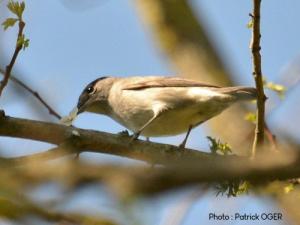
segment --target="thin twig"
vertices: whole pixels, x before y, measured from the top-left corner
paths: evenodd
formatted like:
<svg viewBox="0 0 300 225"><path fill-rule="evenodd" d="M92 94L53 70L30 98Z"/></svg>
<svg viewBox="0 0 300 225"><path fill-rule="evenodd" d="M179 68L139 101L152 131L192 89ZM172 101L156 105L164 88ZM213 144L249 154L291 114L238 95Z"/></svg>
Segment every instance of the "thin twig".
<svg viewBox="0 0 300 225"><path fill-rule="evenodd" d="M278 151L278 147L277 147L278 145L276 135L274 135L268 126L267 122L266 124L265 122L265 126L264 130L266 137L270 144L271 149L275 151ZM251 139L253 134L253 130L250 130L244 138L242 138L239 144L241 145Z"/></svg>
<svg viewBox="0 0 300 225"><path fill-rule="evenodd" d="M19 79L12 75L8 78L10 79L18 85L20 86L33 95L42 105L46 107L49 112L50 115L52 115L58 119L61 119L62 117L48 104L41 96L38 92L29 87L29 86ZM5 73L5 71L0 68L0 73L4 75Z"/></svg>
<svg viewBox="0 0 300 225"><path fill-rule="evenodd" d="M6 67L5 74L4 72L4 77L0 84L0 97L2 94L3 90L7 84L11 74L12 69L16 61L18 55L21 50L22 50L23 46L22 44L18 43L18 39L19 40L22 38L23 34L23 30L25 26L25 22L24 22L21 20L19 20L19 25L18 38L17 38L15 50L12 57L10 62Z"/></svg>
<svg viewBox="0 0 300 225"><path fill-rule="evenodd" d="M273 134L269 128L267 124L265 124L265 133L270 143L272 150L278 151L277 144L278 146L277 142L276 135Z"/></svg>
<svg viewBox="0 0 300 225"><path fill-rule="evenodd" d="M71 154L75 152L76 150L76 144L74 140L70 139L64 142L56 147L50 149L46 151L41 152L29 155L22 156L9 158L0 157L1 166L15 166L13 165L19 166L28 164L33 163L43 163L46 161L55 159L63 157Z"/></svg>
<svg viewBox="0 0 300 225"><path fill-rule="evenodd" d="M256 151L257 148L263 145L264 141L264 130L265 126L264 124L265 102L266 98L264 92L261 66L260 43L261 34L260 33L260 14L261 0L253 0L253 14L250 15L253 21L252 38L250 46L251 48L252 54L253 74L255 81L256 86L258 95L257 98L257 119L256 124L255 135L252 150L252 157L255 157Z"/></svg>

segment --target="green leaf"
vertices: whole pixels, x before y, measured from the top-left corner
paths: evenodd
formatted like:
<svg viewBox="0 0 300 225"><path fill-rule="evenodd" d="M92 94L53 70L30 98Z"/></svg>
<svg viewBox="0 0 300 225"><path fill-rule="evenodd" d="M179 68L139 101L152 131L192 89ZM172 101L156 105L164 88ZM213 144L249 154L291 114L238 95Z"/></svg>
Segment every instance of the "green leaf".
<svg viewBox="0 0 300 225"><path fill-rule="evenodd" d="M25 4L26 3L22 2L21 3L10 0L7 6L10 11L18 17L18 19L22 19L22 15L24 11L25 7Z"/></svg>
<svg viewBox="0 0 300 225"><path fill-rule="evenodd" d="M287 91L287 88L285 86L271 82L267 81L265 77L264 76L263 81L264 87L268 88L268 89L273 91L277 93L279 96L279 97L283 99L286 91Z"/></svg>
<svg viewBox="0 0 300 225"><path fill-rule="evenodd" d="M223 195L226 194L228 198L229 197L235 197L239 195L246 194L247 194L250 187L250 183L246 181L240 180L236 180L238 181L226 181L220 182L216 184L215 188L217 192L216 195L218 196L219 194ZM216 139L209 136L207 137L210 142L210 149L213 154L217 154L219 152L223 155L227 155L232 152L231 148L227 143L223 143L219 140L216 140Z"/></svg>
<svg viewBox="0 0 300 225"><path fill-rule="evenodd" d="M25 40L25 36L23 35L19 37L18 38L17 43L17 47L19 47L23 46L23 44Z"/></svg>
<svg viewBox="0 0 300 225"><path fill-rule="evenodd" d="M29 39L26 39L24 33L22 36L18 38L17 43L17 47L21 47L24 51L29 45Z"/></svg>
<svg viewBox="0 0 300 225"><path fill-rule="evenodd" d="M9 27L13 27L18 20L17 18L7 18L2 24L2 25L4 28L4 30L8 29Z"/></svg>
<svg viewBox="0 0 300 225"><path fill-rule="evenodd" d="M239 187L236 193L236 195L248 194L249 190L251 186L250 182L246 181L242 181L239 185Z"/></svg>
<svg viewBox="0 0 300 225"><path fill-rule="evenodd" d="M18 13L17 12L15 9L15 2L11 1L9 1L7 5L8 9L14 14Z"/></svg>
<svg viewBox="0 0 300 225"><path fill-rule="evenodd" d="M25 9L25 2L21 2L20 7L21 13L22 15Z"/></svg>
<svg viewBox="0 0 300 225"><path fill-rule="evenodd" d="M26 3L23 2L19 3L17 10L18 10L18 14L17 14L19 18L22 18L23 13L25 8L25 4Z"/></svg>
<svg viewBox="0 0 300 225"><path fill-rule="evenodd" d="M257 113L249 112L245 115L245 120L249 121L255 124L256 124L257 117L256 114Z"/></svg>
<svg viewBox="0 0 300 225"><path fill-rule="evenodd" d="M23 45L23 50L25 50L28 46L29 48L29 39L25 39Z"/></svg>
<svg viewBox="0 0 300 225"><path fill-rule="evenodd" d="M25 38L25 37L24 33L22 36L18 38L17 45L19 47L23 48L24 51L29 45L29 39Z"/></svg>
<svg viewBox="0 0 300 225"><path fill-rule="evenodd" d="M10 0L7 6L8 8L13 14L17 15L18 13L18 2L15 2Z"/></svg>
<svg viewBox="0 0 300 225"><path fill-rule="evenodd" d="M295 184L292 183L288 184L288 185L284 187L284 193L287 194L294 190L294 185Z"/></svg>
<svg viewBox="0 0 300 225"><path fill-rule="evenodd" d="M250 29L254 28L253 27L253 19L251 19L247 24L247 28Z"/></svg>
<svg viewBox="0 0 300 225"><path fill-rule="evenodd" d="M226 181L218 183L215 187L216 191L217 191L216 195L218 196L220 194L222 195L226 194L228 198L229 197L235 197L239 195L246 194L248 194L251 185L250 184L248 181Z"/></svg>
<svg viewBox="0 0 300 225"><path fill-rule="evenodd" d="M216 139L209 136L207 136L207 137L210 142L210 149L213 154L217 154L219 152L223 155L227 155L232 152L231 148L228 143L223 143L219 140L216 140Z"/></svg>

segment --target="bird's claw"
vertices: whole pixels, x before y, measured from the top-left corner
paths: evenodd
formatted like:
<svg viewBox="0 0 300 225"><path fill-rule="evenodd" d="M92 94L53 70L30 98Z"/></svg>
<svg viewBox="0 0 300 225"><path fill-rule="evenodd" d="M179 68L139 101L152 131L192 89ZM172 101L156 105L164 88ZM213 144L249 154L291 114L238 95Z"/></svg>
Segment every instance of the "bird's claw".
<svg viewBox="0 0 300 225"><path fill-rule="evenodd" d="M133 134L131 138L131 141L137 140L140 134L140 132L137 132Z"/></svg>
<svg viewBox="0 0 300 225"><path fill-rule="evenodd" d="M122 137L129 137L130 136L128 130L124 130L116 134Z"/></svg>
<svg viewBox="0 0 300 225"><path fill-rule="evenodd" d="M181 149L185 149L186 141L185 139L178 147Z"/></svg>

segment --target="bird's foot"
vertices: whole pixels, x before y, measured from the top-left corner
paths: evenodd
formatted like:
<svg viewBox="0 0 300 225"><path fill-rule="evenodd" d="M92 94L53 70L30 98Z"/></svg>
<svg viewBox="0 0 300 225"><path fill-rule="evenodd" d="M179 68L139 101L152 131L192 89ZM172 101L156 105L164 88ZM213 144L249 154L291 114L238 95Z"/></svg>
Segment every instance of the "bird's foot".
<svg viewBox="0 0 300 225"><path fill-rule="evenodd" d="M116 134L122 137L129 137L130 136L128 130L124 130Z"/></svg>
<svg viewBox="0 0 300 225"><path fill-rule="evenodd" d="M184 140L183 141L178 147L181 149L185 149L185 147L187 140L186 139Z"/></svg>
<svg viewBox="0 0 300 225"><path fill-rule="evenodd" d="M185 149L185 146L188 139L189 135L191 131L194 126L192 125L190 125L187 132L185 137L183 141L179 146L180 149Z"/></svg>
<svg viewBox="0 0 300 225"><path fill-rule="evenodd" d="M140 132L137 132L133 134L131 138L131 141L137 140L140 135Z"/></svg>

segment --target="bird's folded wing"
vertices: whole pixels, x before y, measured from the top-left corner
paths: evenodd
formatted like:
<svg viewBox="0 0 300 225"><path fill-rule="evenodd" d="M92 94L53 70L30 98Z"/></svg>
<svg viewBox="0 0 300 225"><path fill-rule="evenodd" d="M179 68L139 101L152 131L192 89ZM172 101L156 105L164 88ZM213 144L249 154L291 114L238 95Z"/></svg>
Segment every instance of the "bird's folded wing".
<svg viewBox="0 0 300 225"><path fill-rule="evenodd" d="M154 79L150 79L147 81L138 81L134 83L131 83L127 85L122 89L124 90L138 90L150 88L154 88L171 87L210 87L219 88L218 86L207 84L191 80L175 77L159 77Z"/></svg>

